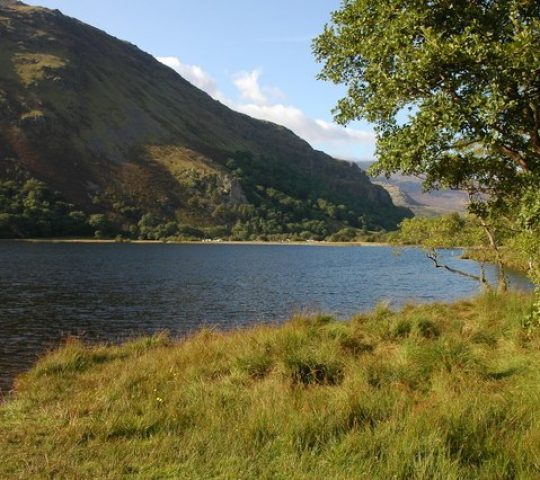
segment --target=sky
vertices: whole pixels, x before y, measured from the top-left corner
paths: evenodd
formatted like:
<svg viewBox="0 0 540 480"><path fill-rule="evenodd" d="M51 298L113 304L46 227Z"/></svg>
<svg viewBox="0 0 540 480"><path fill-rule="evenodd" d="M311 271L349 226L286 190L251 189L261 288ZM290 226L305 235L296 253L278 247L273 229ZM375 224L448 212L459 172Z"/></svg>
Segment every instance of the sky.
<svg viewBox="0 0 540 480"><path fill-rule="evenodd" d="M135 44L178 72L189 81L229 107L252 116L284 125L306 140L314 147L339 158L355 160L369 160L373 157L375 138L372 127L364 121L355 122L344 128L333 123L332 109L345 93L345 88L315 79L321 67L315 60L311 50L312 39L322 32L324 24L330 20L330 13L340 7L340 0L161 0L145 1L123 0L38 0L25 3L57 9L101 29L114 36Z"/></svg>

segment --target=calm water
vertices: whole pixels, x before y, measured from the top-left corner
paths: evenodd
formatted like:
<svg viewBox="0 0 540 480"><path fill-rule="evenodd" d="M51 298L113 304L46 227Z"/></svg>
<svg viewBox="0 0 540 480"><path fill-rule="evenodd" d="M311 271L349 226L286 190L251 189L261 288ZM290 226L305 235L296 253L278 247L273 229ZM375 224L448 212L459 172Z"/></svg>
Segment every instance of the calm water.
<svg viewBox="0 0 540 480"><path fill-rule="evenodd" d="M44 350L54 347L64 338L71 335L81 336L90 341L116 341L165 329L179 337L204 325L215 325L226 328L262 322L280 322L299 309L330 311L342 318L372 307L381 300L391 299L396 306L410 299L423 302L455 299L473 294L479 289L473 281L434 268L419 249L405 249L398 255L389 247L334 247L261 245L85 244L38 244L11 242L0 242L0 389L6 391L16 373L28 368ZM449 263L471 271L476 271L474 262L458 260L459 251L444 253ZM514 277L514 283L525 285L525 280Z"/></svg>

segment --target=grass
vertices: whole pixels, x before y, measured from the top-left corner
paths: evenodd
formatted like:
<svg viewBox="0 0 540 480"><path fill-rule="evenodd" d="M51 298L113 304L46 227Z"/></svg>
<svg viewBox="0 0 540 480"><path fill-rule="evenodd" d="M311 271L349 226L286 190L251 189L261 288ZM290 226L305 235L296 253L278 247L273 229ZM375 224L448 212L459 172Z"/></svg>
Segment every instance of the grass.
<svg viewBox="0 0 540 480"><path fill-rule="evenodd" d="M357 315L348 322L339 322L326 315L297 316L281 327L264 326L226 333L204 330L180 342L163 335L139 339L117 346L86 346L75 340L41 359L33 370L18 379L16 394L0 406L0 478L259 479L531 479L540 478L540 334L526 335L520 324L532 298L517 293L501 297L489 294L450 305L407 306L397 313L382 305L370 313Z"/></svg>
<svg viewBox="0 0 540 480"><path fill-rule="evenodd" d="M66 60L58 56L50 54L34 53L18 53L13 56L13 62L15 66L15 70L19 76L23 84L27 86L44 79L48 72L59 70L66 66Z"/></svg>

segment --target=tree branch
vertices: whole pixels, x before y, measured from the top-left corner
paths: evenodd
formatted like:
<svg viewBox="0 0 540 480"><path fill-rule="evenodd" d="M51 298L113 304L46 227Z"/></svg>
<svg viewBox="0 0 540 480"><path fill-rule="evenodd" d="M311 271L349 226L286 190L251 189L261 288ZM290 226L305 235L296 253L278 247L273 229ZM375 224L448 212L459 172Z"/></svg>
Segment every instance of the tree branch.
<svg viewBox="0 0 540 480"><path fill-rule="evenodd" d="M484 274L480 275L476 275L457 269L452 268L447 265L439 263L438 260L438 254L433 250L426 254L427 258L431 260L436 268L442 268L452 273L460 275L474 280L479 282L487 288L489 288L489 285L486 279Z"/></svg>
<svg viewBox="0 0 540 480"><path fill-rule="evenodd" d="M537 103L534 105L533 112L534 123L532 135L533 141L535 148L536 152L540 154L540 103L537 98Z"/></svg>
<svg viewBox="0 0 540 480"><path fill-rule="evenodd" d="M459 140L452 144L447 145L448 150L449 149L462 149L467 148L475 144L476 144L480 143L478 139L462 140L464 139L460 140Z"/></svg>
<svg viewBox="0 0 540 480"><path fill-rule="evenodd" d="M500 144L497 146L500 152L505 154L511 158L515 163L526 171L530 171L530 167L526 161L520 153L503 144Z"/></svg>
<svg viewBox="0 0 540 480"><path fill-rule="evenodd" d="M537 104L527 103L524 108L525 114L529 119L532 125L528 133L529 133L533 146L536 152L540 153L540 136L539 132L540 124L540 105Z"/></svg>

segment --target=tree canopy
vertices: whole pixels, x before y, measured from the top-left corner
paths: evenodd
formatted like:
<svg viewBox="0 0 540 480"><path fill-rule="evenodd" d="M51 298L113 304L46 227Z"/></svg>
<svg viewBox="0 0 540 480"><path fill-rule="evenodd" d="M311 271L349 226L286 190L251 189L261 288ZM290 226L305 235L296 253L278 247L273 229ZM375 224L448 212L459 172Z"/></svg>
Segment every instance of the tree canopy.
<svg viewBox="0 0 540 480"><path fill-rule="evenodd" d="M500 190L518 182L517 177L528 172L538 174L540 170L540 20L540 2L530 0L488 0L471 2L467 0L395 1L345 0L313 45L318 60L324 63L320 78L348 86L347 96L339 102L335 112L338 122L345 123L360 117L375 123L378 136L376 173L390 173L396 171L425 175L428 186L444 186L469 189L497 195Z"/></svg>
<svg viewBox="0 0 540 480"><path fill-rule="evenodd" d="M335 111L337 121L344 124L361 117L375 124L378 139L376 153L378 161L372 169L372 173L389 175L397 171L422 177L426 188L448 187L467 191L471 197L471 210L480 216L506 218L523 234L528 232L529 246L538 241L540 226L540 51L540 2L532 0L393 0L344 0L313 45L315 56L323 65L320 78L347 86L347 95L339 101Z"/></svg>

